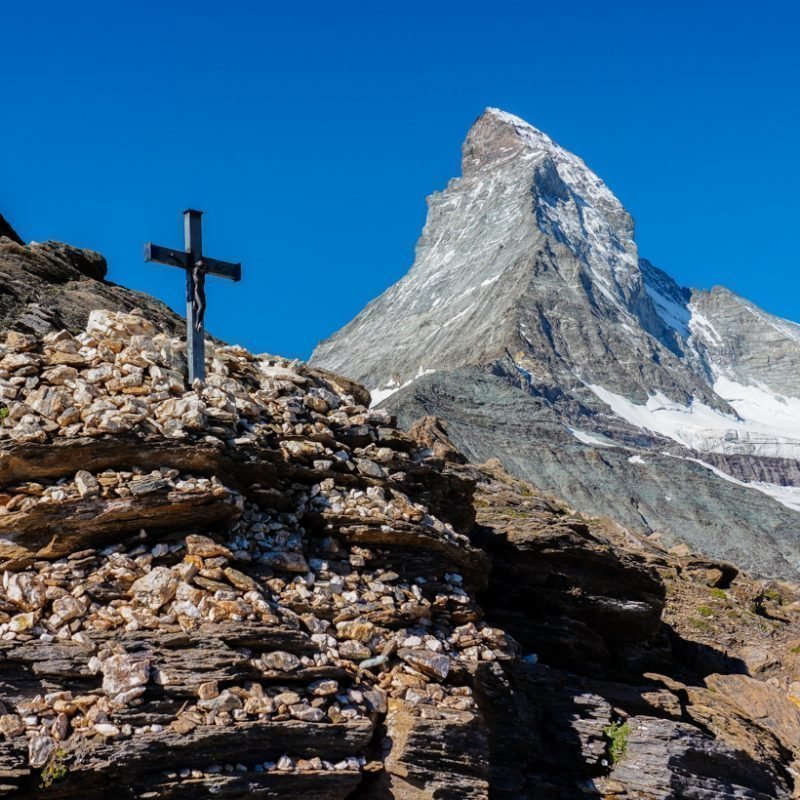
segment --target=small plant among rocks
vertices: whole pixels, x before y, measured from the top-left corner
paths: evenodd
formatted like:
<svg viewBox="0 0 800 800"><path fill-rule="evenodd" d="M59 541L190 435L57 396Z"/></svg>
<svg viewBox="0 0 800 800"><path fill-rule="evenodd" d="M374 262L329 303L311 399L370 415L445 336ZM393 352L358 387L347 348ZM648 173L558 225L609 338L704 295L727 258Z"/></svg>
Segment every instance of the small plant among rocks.
<svg viewBox="0 0 800 800"><path fill-rule="evenodd" d="M60 749L56 751L51 760L42 770L41 775L41 788L49 788L55 783L62 780L67 776L69 771L66 762L67 753Z"/></svg>
<svg viewBox="0 0 800 800"><path fill-rule="evenodd" d="M608 750L610 759L610 763L612 767L619 763L626 754L628 745L628 737L630 733L630 728L627 721L617 720L604 728L604 733L608 740Z"/></svg>

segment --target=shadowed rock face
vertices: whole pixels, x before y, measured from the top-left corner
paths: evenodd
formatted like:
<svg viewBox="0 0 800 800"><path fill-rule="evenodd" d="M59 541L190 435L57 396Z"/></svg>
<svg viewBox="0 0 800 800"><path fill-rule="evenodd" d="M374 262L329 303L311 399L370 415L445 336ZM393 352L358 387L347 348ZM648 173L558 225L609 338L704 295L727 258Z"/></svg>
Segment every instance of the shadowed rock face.
<svg viewBox="0 0 800 800"><path fill-rule="evenodd" d="M491 697L491 782L495 797L570 797L581 791L618 798L663 798L710 797L745 798L793 796L800 714L790 695L798 668L798 587L752 581L730 565L689 556L675 557L608 520L583 518L510 476L496 463L453 468L476 479L477 525L474 536L493 557L490 584L478 597L488 620L501 625L521 643L524 664L536 663L533 669L505 666L502 674L489 665L480 672L486 704ZM513 706L508 706L509 690L514 692Z"/></svg>
<svg viewBox="0 0 800 800"><path fill-rule="evenodd" d="M106 261L100 254L56 242L24 244L0 216L0 279L3 289L0 299L0 324L3 330L14 330L41 335L63 329L78 331L85 327L90 311L99 308L124 311L139 309L162 331L173 333L180 329L182 322L167 306L147 295L118 286L105 280L107 270Z"/></svg>
<svg viewBox="0 0 800 800"><path fill-rule="evenodd" d="M0 237L5 237L18 244L24 244L23 240L19 236L4 217L0 213Z"/></svg>
<svg viewBox="0 0 800 800"><path fill-rule="evenodd" d="M604 513L672 545L685 544L719 558L729 557L764 575L796 577L800 566L800 484L797 467L800 447L800 326L774 317L724 289L693 291L680 287L665 273L639 257L631 218L611 191L581 160L520 119L491 108L474 123L463 146L462 175L429 198L429 213L410 272L314 351L311 361L365 382L374 399L408 426L423 413L446 418L455 445L472 459L501 458L511 472L591 513Z"/></svg>

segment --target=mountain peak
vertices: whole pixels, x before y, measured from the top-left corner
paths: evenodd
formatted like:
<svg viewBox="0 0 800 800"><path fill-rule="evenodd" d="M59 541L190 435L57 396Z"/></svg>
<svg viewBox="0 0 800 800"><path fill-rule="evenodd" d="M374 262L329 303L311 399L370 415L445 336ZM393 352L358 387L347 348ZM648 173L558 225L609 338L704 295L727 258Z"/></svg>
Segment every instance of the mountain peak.
<svg viewBox="0 0 800 800"><path fill-rule="evenodd" d="M553 145L555 144L551 138L545 133L530 123L520 117L495 107L487 107L477 122L482 120L491 121L496 124L510 126L520 138L530 141L537 140L543 143Z"/></svg>
<svg viewBox="0 0 800 800"><path fill-rule="evenodd" d="M749 542L739 542L741 562L766 574L796 574L800 547L785 531L795 530L800 500L800 480L787 464L800 457L800 326L778 319L726 291L690 292L639 256L631 217L605 183L578 157L517 116L490 107L473 123L463 145L463 175L429 198L429 212L410 272L315 350L311 362L359 380L407 424L424 413L448 420L455 442L473 461L498 456L517 474L593 513L605 513L649 532L671 529L697 547L719 557L727 554L715 532L718 525L748 532ZM713 510L686 494L686 485L712 480ZM630 465L644 463L639 449L658 467L654 480ZM602 448L603 459L583 461L586 448ZM761 481L742 494L741 481Z"/></svg>
<svg viewBox="0 0 800 800"><path fill-rule="evenodd" d="M633 221L621 202L598 175L578 156L561 146L545 133L521 118L497 108L489 107L475 122L468 133L462 149L462 175L468 177L500 170L504 172L526 170L528 165L534 165L534 179L531 188L538 206L553 206L559 202L593 210L601 219L596 221L614 229L613 236L623 241L633 239ZM571 216L576 218L578 226L582 228L583 214L579 209L573 207ZM552 216L546 208L542 208L544 217Z"/></svg>
<svg viewBox="0 0 800 800"><path fill-rule="evenodd" d="M525 151L532 151L538 154L543 154L556 145L548 136L521 118L497 108L490 107L475 121L467 135L463 148L462 171L464 175L475 172L498 160L503 163Z"/></svg>
<svg viewBox="0 0 800 800"><path fill-rule="evenodd" d="M529 350L539 328L552 351L535 369L549 381L569 377L569 381L588 382L596 367L575 371L556 343L575 314L594 316L610 326L623 322L644 339L646 360L652 360L650 335L665 341L667 334L642 284L631 218L611 191L581 160L520 118L490 107L471 126L463 146L463 175L429 198L429 215L417 248L415 263L408 275L372 304L346 330L349 347L341 348L342 333L320 345L313 357L341 372L353 371L382 397L390 388L409 384L428 371L479 363L491 363L505 354ZM568 299L563 319L541 319ZM403 340L402 348L388 331L396 332ZM619 338L619 331L610 331L607 338ZM608 344L596 342L599 351Z"/></svg>

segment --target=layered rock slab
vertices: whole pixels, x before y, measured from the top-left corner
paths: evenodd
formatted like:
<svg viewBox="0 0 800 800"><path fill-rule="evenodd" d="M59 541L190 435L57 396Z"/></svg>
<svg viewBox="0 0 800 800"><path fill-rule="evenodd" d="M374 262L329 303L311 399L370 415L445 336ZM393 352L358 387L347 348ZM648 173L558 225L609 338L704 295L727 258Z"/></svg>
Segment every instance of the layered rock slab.
<svg viewBox="0 0 800 800"><path fill-rule="evenodd" d="M164 304L147 295L124 288L106 280L107 264L103 256L93 251L80 249L58 242L30 243L26 246L0 216L0 272L4 289L0 304L0 324L3 330L13 330L40 335L63 329L76 331L84 328L91 311L100 308L127 311L142 309L154 323L164 330L173 333L181 330L182 320Z"/></svg>

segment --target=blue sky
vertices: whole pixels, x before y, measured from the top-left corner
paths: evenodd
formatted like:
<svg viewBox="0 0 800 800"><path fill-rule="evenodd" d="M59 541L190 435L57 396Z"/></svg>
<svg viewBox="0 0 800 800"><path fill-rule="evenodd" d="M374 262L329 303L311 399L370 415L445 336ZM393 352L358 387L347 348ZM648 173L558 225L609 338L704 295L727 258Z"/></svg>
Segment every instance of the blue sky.
<svg viewBox="0 0 800 800"><path fill-rule="evenodd" d="M800 214L800 59L796 43L800 11L790 2L471 2L210 2L64 2L3 4L0 209L26 239L57 239L104 252L112 280L150 292L180 309L183 277L176 270L141 263L141 246L148 239L172 247L182 244L181 211L189 205L206 211L204 236L208 255L244 263L243 283L212 282L207 323L212 332L256 350L306 358L315 344L353 317L365 303L408 271L425 216L424 198L459 173L460 145L470 125L486 106L499 106L526 119L581 156L614 190L636 219L640 252L687 286L724 284L773 312L800 321L800 262L797 221Z"/></svg>

